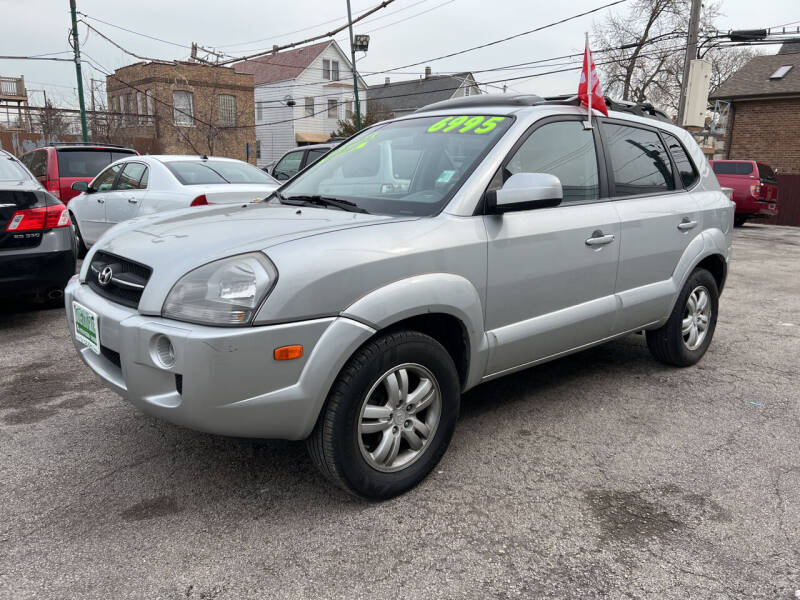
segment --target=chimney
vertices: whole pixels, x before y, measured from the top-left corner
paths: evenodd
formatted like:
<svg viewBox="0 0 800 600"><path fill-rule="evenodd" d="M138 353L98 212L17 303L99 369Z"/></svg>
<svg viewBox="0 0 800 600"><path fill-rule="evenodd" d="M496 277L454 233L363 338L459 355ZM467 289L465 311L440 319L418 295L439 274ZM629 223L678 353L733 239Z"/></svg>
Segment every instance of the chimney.
<svg viewBox="0 0 800 600"><path fill-rule="evenodd" d="M385 77L385 81L384 85L387 86L390 84L390 79L389 77Z"/></svg>
<svg viewBox="0 0 800 600"><path fill-rule="evenodd" d="M431 75L431 68L430 66L426 66L425 69L425 79L428 79Z"/></svg>

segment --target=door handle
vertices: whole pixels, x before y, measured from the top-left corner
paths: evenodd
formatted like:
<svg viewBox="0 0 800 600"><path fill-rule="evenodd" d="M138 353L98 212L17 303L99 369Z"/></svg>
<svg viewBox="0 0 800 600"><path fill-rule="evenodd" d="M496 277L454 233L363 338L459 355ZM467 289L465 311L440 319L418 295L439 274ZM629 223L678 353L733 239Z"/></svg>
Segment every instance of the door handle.
<svg viewBox="0 0 800 600"><path fill-rule="evenodd" d="M697 225L697 220L691 220L687 217L684 217L681 222L677 226L679 230L683 231L687 231L693 228Z"/></svg>
<svg viewBox="0 0 800 600"><path fill-rule="evenodd" d="M589 246L596 246L608 244L615 240L615 235L611 234L603 234L602 231L597 230L593 232L592 237L585 239L585 244Z"/></svg>
<svg viewBox="0 0 800 600"><path fill-rule="evenodd" d="M98 203L103 204L105 202L104 199L100 198L98 198L96 199Z"/></svg>
<svg viewBox="0 0 800 600"><path fill-rule="evenodd" d="M137 204L138 202L139 201L135 198L128 198L128 202L131 204Z"/></svg>

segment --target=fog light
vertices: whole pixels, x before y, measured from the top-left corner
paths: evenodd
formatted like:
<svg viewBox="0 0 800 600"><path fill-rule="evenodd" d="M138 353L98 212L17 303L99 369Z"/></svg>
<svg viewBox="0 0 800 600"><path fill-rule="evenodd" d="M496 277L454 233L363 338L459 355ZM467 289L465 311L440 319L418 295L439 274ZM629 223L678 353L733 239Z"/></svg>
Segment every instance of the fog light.
<svg viewBox="0 0 800 600"><path fill-rule="evenodd" d="M152 353L154 361L162 367L166 369L171 368L175 362L175 357L174 348L169 338L164 335L158 335L153 339L152 346Z"/></svg>

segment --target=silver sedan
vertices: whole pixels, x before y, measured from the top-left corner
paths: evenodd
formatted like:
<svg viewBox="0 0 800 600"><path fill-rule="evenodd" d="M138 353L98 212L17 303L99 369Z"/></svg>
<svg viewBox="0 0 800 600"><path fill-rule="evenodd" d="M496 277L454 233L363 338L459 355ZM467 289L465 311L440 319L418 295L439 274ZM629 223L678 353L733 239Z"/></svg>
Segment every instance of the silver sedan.
<svg viewBox="0 0 800 600"><path fill-rule="evenodd" d="M195 206L249 202L264 198L279 186L278 182L265 172L242 161L227 158L173 155L155 155L151 156L134 156L116 161L96 176L91 183L77 182L72 188L83 192L69 202L69 210L77 230L79 247L82 253L93 244L113 225L135 217Z"/></svg>

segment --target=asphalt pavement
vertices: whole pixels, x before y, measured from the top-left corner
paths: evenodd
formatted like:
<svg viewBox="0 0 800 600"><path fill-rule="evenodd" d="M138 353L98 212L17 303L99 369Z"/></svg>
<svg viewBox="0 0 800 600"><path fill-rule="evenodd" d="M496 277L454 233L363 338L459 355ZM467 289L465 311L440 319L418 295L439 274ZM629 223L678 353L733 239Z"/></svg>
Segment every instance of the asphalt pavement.
<svg viewBox="0 0 800 600"><path fill-rule="evenodd" d="M800 581L800 229L750 224L736 231L733 260L713 343L704 359L691 369L671 369L653 360L638 334L486 384L466 394L453 443L436 471L416 489L387 503L362 502L332 488L315 472L302 443L231 439L189 431L144 415L106 389L78 359L69 340L63 310L33 309L20 303L0 306L0 598L152 598L175 599L316 598L515 598L792 599Z"/></svg>

